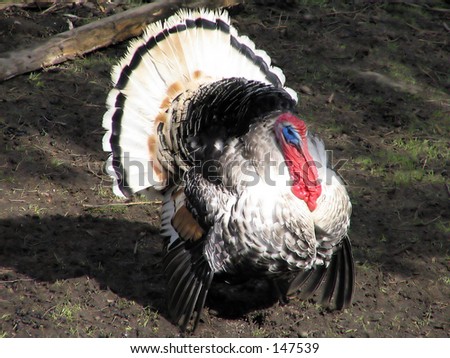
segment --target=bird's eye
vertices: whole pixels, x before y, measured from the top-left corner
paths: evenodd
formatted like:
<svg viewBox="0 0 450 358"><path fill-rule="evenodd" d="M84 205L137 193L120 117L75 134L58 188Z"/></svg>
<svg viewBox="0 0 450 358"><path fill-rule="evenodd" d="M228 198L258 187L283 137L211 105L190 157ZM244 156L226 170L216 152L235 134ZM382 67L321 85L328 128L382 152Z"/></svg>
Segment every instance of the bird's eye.
<svg viewBox="0 0 450 358"><path fill-rule="evenodd" d="M300 139L298 133L294 130L292 126L285 126L283 129L283 134L285 138L288 143L298 144Z"/></svg>

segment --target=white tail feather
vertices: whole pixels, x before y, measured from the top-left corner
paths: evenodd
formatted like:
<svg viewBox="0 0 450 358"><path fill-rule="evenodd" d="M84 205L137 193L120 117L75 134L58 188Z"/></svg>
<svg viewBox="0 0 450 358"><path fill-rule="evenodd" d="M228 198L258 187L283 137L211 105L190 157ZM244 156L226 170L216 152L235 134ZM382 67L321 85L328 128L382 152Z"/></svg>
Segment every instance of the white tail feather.
<svg viewBox="0 0 450 358"><path fill-rule="evenodd" d="M155 168L157 159L151 148L151 136L156 134L155 122L162 119L165 111L176 96L187 89L194 89L203 83L233 77L242 77L284 87L285 78L280 68L272 67L270 58L263 50L256 50L253 42L247 36L238 36L236 29L232 27L227 13L207 10L191 11L182 10L164 22L159 22L149 25L142 37L131 42L127 54L112 70L112 81L114 86L107 99L107 110L103 119L103 126L107 131L103 139L103 150L113 153L107 163L107 171L114 180L114 193L120 196L128 195L151 186L160 189L164 188L164 175ZM295 92L289 88L285 88L295 101L297 98ZM193 22L199 19L200 26Z"/></svg>

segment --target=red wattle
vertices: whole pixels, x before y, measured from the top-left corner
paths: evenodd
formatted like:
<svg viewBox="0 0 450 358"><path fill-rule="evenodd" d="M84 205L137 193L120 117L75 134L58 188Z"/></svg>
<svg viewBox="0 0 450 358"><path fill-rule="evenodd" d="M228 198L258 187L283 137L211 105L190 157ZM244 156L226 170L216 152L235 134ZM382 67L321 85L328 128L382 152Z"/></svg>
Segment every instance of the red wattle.
<svg viewBox="0 0 450 358"><path fill-rule="evenodd" d="M292 193L306 203L310 211L314 211L317 206L316 200L321 196L322 188L319 181L317 168L313 159L310 155L307 148L306 139L304 139L304 144L303 153L301 154L296 150L291 147L285 147L285 157L287 157L287 162L290 174L293 180Z"/></svg>

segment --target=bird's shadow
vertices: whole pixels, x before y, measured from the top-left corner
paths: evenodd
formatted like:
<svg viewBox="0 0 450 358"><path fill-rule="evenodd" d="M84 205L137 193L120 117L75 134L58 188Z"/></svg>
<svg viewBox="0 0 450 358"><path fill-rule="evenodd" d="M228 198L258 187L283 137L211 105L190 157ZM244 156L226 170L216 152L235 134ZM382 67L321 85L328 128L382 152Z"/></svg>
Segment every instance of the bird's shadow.
<svg viewBox="0 0 450 358"><path fill-rule="evenodd" d="M44 217L30 216L0 220L0 262L3 267L9 267L38 281L48 282L85 276L97 280L101 289L110 290L119 296L156 310L164 317L170 321L166 308L165 281L162 271L162 251L163 241L155 227L145 223L86 215L74 217L57 215ZM271 306L277 301L277 297L271 292L269 285L263 282L253 282L237 285L230 285L219 282L213 282L206 305L218 316L231 319L241 317L249 312Z"/></svg>
<svg viewBox="0 0 450 358"><path fill-rule="evenodd" d="M229 284L219 280L214 280L209 291L206 303L209 309L213 311L218 316L222 318L233 319L239 319L252 312L268 308L279 302L279 297L272 284L268 280L260 279L253 279L240 283Z"/></svg>
<svg viewBox="0 0 450 358"><path fill-rule="evenodd" d="M30 216L0 220L0 262L3 267L9 267L38 281L47 282L78 277L87 276L98 281L100 289L110 290L120 296L159 310L164 309L164 280L161 269L161 254L162 242L155 228L145 223L83 215L75 217L57 215L44 217Z"/></svg>

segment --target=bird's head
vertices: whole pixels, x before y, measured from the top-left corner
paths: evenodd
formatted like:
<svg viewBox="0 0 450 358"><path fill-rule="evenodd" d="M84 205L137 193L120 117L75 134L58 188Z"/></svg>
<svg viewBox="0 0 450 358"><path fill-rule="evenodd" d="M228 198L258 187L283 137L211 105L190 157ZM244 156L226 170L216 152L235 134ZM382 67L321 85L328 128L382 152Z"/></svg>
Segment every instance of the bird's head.
<svg viewBox="0 0 450 358"><path fill-rule="evenodd" d="M307 128L305 123L290 113L284 113L279 116L275 122L274 129L276 137L284 156L292 181L292 190L293 194L306 203L310 211L314 211L317 205L316 202L321 193L322 189L318 176L318 171L315 162L310 154L308 149L307 132Z"/></svg>

